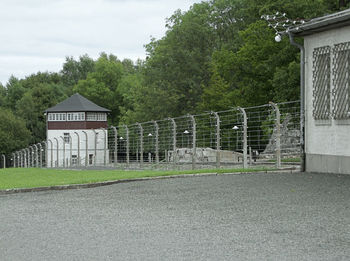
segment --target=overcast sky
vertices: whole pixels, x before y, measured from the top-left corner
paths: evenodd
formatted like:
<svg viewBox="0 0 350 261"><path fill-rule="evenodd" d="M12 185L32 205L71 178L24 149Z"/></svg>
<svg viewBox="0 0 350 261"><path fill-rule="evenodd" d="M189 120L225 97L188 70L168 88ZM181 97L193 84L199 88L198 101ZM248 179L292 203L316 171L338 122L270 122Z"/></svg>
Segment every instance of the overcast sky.
<svg viewBox="0 0 350 261"><path fill-rule="evenodd" d="M193 3L202 2L198 0L174 0L170 1L160 0L0 0L0 82L5 85L11 75L21 78L40 71L60 71L67 55L77 58L81 55L86 54L93 58L97 58L100 52L113 53L120 59L129 58L133 60L145 58L145 50L143 46L149 42L151 36L158 39L165 35L165 19L173 14L176 9L188 10Z"/></svg>

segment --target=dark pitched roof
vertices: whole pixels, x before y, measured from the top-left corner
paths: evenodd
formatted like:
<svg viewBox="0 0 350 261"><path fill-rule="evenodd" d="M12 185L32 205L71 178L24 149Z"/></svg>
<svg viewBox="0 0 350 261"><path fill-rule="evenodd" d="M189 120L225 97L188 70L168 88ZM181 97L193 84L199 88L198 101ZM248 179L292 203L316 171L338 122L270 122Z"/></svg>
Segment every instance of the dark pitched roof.
<svg viewBox="0 0 350 261"><path fill-rule="evenodd" d="M335 28L339 28L345 26L350 25L350 9L346 9L346 10L339 12L323 16L324 17L318 17L311 20L302 25L298 26L295 27L290 30L290 32L296 35L301 36L309 35L320 32Z"/></svg>
<svg viewBox="0 0 350 261"><path fill-rule="evenodd" d="M58 104L46 110L45 112L88 112L86 111L93 112L109 112L111 111L107 109L99 106L77 93Z"/></svg>

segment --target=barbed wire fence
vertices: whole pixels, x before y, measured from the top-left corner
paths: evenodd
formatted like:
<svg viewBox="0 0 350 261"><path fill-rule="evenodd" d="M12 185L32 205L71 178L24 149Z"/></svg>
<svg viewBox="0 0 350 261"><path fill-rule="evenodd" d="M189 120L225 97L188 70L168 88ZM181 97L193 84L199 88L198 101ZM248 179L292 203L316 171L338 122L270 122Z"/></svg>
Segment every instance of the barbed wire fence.
<svg viewBox="0 0 350 261"><path fill-rule="evenodd" d="M6 164L13 167L82 168L148 169L177 170L209 168L245 168L263 166L278 167L295 166L300 163L300 101L291 102L277 103L270 102L264 105L245 108L238 107L218 112L210 112L194 115L186 115L179 117L133 124L131 125L111 126L105 133L104 148L91 148L86 151L83 145L86 141L77 134L70 137L69 149L62 149L63 145L59 145L59 139L45 141L12 153L11 158ZM95 154L104 153L104 160L99 162L86 158L92 150ZM47 159L51 157L56 143L57 155L64 155L64 159L49 162ZM2 167L6 167L5 155L1 155Z"/></svg>

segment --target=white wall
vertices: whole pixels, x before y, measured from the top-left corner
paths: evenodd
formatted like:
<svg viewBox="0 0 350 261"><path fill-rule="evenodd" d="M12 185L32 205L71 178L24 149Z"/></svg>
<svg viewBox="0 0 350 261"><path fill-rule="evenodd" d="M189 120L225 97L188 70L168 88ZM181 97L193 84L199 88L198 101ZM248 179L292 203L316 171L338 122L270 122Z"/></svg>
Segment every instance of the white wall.
<svg viewBox="0 0 350 261"><path fill-rule="evenodd" d="M332 119L328 121L315 121L312 116L313 108L312 82L313 52L314 48L325 46L329 45L332 48L334 44L350 41L350 26L339 29L335 29L305 37L304 39L304 43L306 54L306 72L305 114L306 118L305 127L305 150L306 154L332 155L335 156L350 156L350 121L346 122L344 121L339 121ZM331 91L333 88L332 77L331 79ZM331 63L333 62L331 52ZM332 68L331 71L331 78L332 74Z"/></svg>
<svg viewBox="0 0 350 261"><path fill-rule="evenodd" d="M62 167L63 165L63 152L65 155L65 167L70 166L70 143L64 143L61 137L64 137L64 133L70 133L72 140L72 155L78 155L78 138L75 132L77 132L80 138L80 165L85 166L86 154L86 136L83 131L87 132L88 148L88 155L91 154L93 155L92 165L89 161L89 155L87 158L87 164L91 166L95 164L95 134L93 130L48 130L47 133L48 148L47 155L47 166L49 167L53 166L53 167L57 166L57 142L55 138L57 138L58 142L58 148L59 166ZM96 131L97 135L96 158L96 165L104 165L105 160L107 165L109 161L108 154L109 156L108 147L108 135L107 130L98 129L94 131ZM49 140L51 140L53 145L51 148L51 144ZM106 149L104 148L106 143Z"/></svg>

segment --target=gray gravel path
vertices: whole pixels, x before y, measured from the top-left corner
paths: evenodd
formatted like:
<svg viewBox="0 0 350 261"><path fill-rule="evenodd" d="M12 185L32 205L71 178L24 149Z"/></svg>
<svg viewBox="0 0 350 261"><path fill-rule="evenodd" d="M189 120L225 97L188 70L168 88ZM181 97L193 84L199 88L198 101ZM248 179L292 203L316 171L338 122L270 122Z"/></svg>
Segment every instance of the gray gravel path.
<svg viewBox="0 0 350 261"><path fill-rule="evenodd" d="M136 182L89 189L29 193L5 195L0 196L0 260L176 260L350 260L350 176L315 174L250 174L210 176Z"/></svg>

